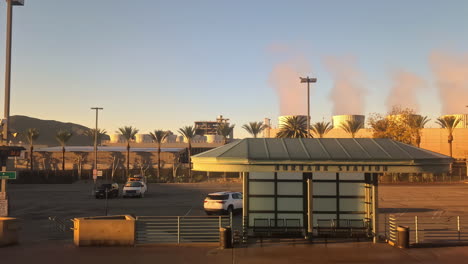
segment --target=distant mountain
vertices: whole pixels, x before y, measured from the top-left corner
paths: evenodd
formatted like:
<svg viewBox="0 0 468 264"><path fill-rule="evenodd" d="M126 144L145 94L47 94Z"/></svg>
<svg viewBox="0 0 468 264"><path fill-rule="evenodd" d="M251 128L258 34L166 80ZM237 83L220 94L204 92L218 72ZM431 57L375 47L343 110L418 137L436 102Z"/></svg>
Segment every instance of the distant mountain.
<svg viewBox="0 0 468 264"><path fill-rule="evenodd" d="M86 146L93 145L92 139L84 134L89 128L78 124L70 123L65 123L53 120L43 120L26 116L17 115L10 117L10 132L18 132L18 136L14 142L23 141L21 142L27 143L26 136L26 131L30 128L34 128L38 129L40 134L35 144L39 145L58 146L59 144L55 138L56 132L60 130L67 130L72 132L73 136L70 140L67 145L71 145L78 146L76 145ZM109 136L104 136L102 140L109 140Z"/></svg>

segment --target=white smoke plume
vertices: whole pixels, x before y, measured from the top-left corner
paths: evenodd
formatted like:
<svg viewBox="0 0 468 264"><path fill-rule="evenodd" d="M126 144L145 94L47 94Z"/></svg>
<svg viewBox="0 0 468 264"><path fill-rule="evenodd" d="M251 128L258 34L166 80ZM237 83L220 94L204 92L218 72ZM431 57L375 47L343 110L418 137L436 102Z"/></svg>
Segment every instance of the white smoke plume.
<svg viewBox="0 0 468 264"><path fill-rule="evenodd" d="M278 95L280 110L280 115L304 115L307 111L307 90L306 85L300 82L300 77L305 77L304 74L310 72L310 67L303 55L298 55L297 52L293 52L286 46L275 45L270 47L269 51L273 54L275 58L281 58L280 62L275 64L270 74L269 81L270 84L275 90ZM311 85L311 94L313 89L313 85Z"/></svg>
<svg viewBox="0 0 468 264"><path fill-rule="evenodd" d="M359 81L362 80L362 74L357 70L356 59L352 57L325 57L324 62L325 66L332 75L334 82L334 86L330 95L333 105L333 115L352 114L364 114L365 106L365 102L364 98L366 90Z"/></svg>
<svg viewBox="0 0 468 264"><path fill-rule="evenodd" d="M436 86L438 90L442 105L442 114L457 114L464 113L468 104L468 54L456 54L444 52L433 52L430 56L430 65L436 79Z"/></svg>
<svg viewBox="0 0 468 264"><path fill-rule="evenodd" d="M403 109L407 108L411 108L417 112L419 111L419 105L417 101L417 94L423 89L428 87L425 81L415 74L402 70L398 70L393 73L393 85L389 94L386 101L386 105L389 112L393 109L394 106L398 106Z"/></svg>

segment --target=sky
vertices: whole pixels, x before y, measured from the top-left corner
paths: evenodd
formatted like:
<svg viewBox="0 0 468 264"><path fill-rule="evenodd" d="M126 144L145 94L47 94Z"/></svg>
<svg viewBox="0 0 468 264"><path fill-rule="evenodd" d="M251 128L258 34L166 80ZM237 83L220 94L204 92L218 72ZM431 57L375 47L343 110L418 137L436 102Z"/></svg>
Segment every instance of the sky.
<svg viewBox="0 0 468 264"><path fill-rule="evenodd" d="M214 120L218 114L228 118L235 126L235 136L241 138L249 135L241 128L244 123L271 118L274 125L279 115L306 113L306 85L299 82L299 76L317 77L317 83L311 84L311 121L329 121L333 114L353 114L386 113L393 104L401 102L433 119L440 115L454 112L467 113L468 77L468 0L435 1L424 0L402 1L377 1L373 0L337 1L221 1L93 0L25 0L25 6L14 8L11 102L11 115L25 115L42 119L73 122L94 128L95 114L90 108L96 106L103 107L99 119L100 127L112 134L119 127L132 125L144 133L158 129L177 131L181 127L200 120ZM5 50L6 6L3 0L0 7L0 50ZM4 83L4 52L0 52L0 83ZM0 98L3 103L3 91Z"/></svg>

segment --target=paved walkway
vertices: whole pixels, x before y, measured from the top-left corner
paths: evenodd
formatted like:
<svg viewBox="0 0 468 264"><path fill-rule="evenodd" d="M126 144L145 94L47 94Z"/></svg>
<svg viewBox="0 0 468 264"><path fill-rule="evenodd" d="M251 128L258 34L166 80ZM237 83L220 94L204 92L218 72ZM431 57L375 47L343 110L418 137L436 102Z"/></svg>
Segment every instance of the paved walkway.
<svg viewBox="0 0 468 264"><path fill-rule="evenodd" d="M59 241L50 241L45 243L24 244L0 249L0 255L1 263L15 264L20 263L45 263L49 264L58 263L100 263L110 263L114 264L123 263L168 263L172 264L193 263L240 263L244 264L255 263L281 264L288 263L375 263L383 264L389 263L466 263L468 256L468 247L426 248L403 250L392 247L386 244L373 244L369 242L356 242L329 244L292 244L276 243L260 245L256 244L250 247L221 250L213 246L156 246L134 247L100 247L78 248L69 242Z"/></svg>

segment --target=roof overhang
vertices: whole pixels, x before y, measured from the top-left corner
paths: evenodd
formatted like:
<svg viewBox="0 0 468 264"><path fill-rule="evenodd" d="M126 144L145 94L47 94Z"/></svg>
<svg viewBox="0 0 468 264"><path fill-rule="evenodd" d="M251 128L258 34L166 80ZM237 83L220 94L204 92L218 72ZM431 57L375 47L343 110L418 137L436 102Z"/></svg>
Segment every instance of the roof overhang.
<svg viewBox="0 0 468 264"><path fill-rule="evenodd" d="M404 173L442 173L449 172L453 159L444 155L386 139L377 140L373 139L335 139L339 145L343 147L343 154L333 148L333 141L320 139L295 139L305 146L311 146L318 142L321 147L316 153L314 149L302 148L295 149L291 147L297 145L292 138L283 143L284 147L284 153L278 148L276 153L269 151L278 139L259 139L264 141L260 145L258 139L245 139L238 142L232 143L192 157L193 169L201 171L238 172L258 172L277 171L300 172L346 172L389 173L393 172ZM353 152L354 147L359 149L363 154L359 155ZM259 154L258 148L266 149L265 153ZM302 155L309 158L294 158ZM328 156L323 158L325 152ZM346 154L346 158L341 157Z"/></svg>

